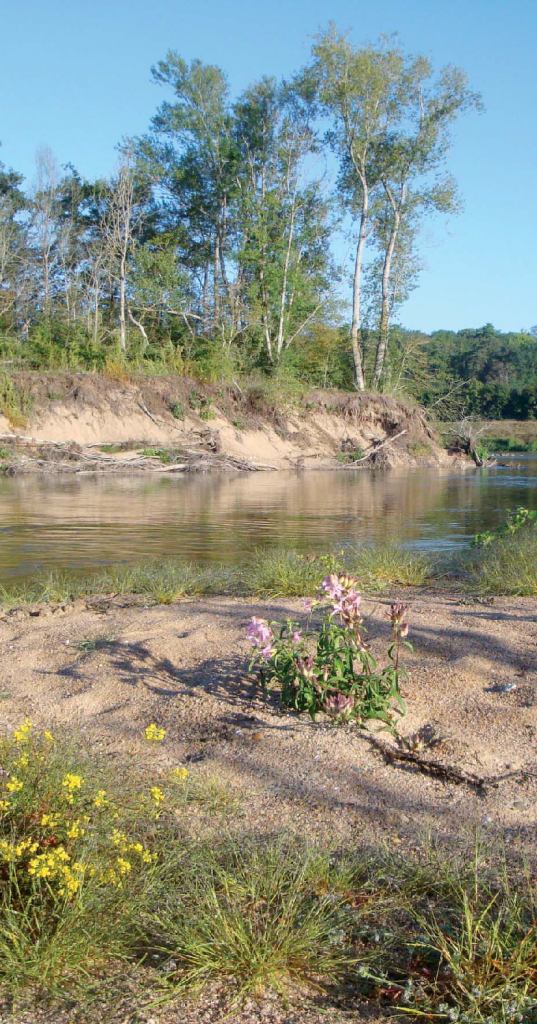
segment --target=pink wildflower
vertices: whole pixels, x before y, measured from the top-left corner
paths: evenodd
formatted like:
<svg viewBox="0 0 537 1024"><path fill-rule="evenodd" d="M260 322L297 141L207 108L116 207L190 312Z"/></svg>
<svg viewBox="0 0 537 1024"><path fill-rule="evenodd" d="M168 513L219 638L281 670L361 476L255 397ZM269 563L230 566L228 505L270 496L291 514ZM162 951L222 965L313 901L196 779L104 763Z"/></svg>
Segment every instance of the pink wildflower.
<svg viewBox="0 0 537 1024"><path fill-rule="evenodd" d="M291 639L294 644L298 644L301 642L302 638L301 631L300 629L296 629L292 634Z"/></svg>
<svg viewBox="0 0 537 1024"><path fill-rule="evenodd" d="M254 616L251 620L247 627L246 633L253 646L259 649L261 657L267 660L272 656L273 652L272 642L274 638L273 631L265 620Z"/></svg>
<svg viewBox="0 0 537 1024"><path fill-rule="evenodd" d="M324 708L327 713L334 715L337 717L341 715L347 715L354 709L354 698L351 696L338 691L337 693L327 697L324 702Z"/></svg>
<svg viewBox="0 0 537 1024"><path fill-rule="evenodd" d="M387 614L391 621L394 633L400 638L405 638L408 634L409 630L409 626L407 618L408 605L400 602L391 604L390 610Z"/></svg>

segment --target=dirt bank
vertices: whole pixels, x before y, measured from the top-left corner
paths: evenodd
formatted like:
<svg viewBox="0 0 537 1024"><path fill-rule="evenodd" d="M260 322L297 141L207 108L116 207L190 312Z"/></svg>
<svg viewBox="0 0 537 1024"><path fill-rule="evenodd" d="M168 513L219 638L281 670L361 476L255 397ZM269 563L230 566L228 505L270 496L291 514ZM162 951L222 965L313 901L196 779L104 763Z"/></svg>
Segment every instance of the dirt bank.
<svg viewBox="0 0 537 1024"><path fill-rule="evenodd" d="M212 387L181 377L141 378L121 381L80 373L29 374L13 374L14 392L23 397L24 416L6 408L0 419L3 470L21 472L53 468L91 470L157 469L164 472L203 469L331 468L347 465L386 467L419 462L434 465L448 464L450 460L419 408L387 396L315 391L300 399L292 409L282 401L277 407L261 386Z"/></svg>
<svg viewBox="0 0 537 1024"><path fill-rule="evenodd" d="M427 828L452 839L476 824L524 845L532 842L537 824L537 652L532 628L537 607L535 599L497 599L494 604L466 603L455 595L416 592L410 597L413 655L408 657L410 676L403 688L408 711L399 728L407 736L426 724L435 729L439 743L423 756L493 781L482 789L433 778L408 765L387 764L375 741L391 742L386 733L369 734L351 726L335 726L322 717L316 722L280 709L275 696L263 696L246 672L249 650L244 634L246 623L254 612L272 620L300 614L298 601L253 602L229 598L200 599L169 606L145 607L141 601L98 599L57 608L5 613L0 619L0 646L3 668L0 725L11 727L26 716L43 725L57 724L86 733L97 750L149 764L188 763L192 773L227 782L240 801L226 820L226 826L266 833L290 829L315 838L351 844L359 838L383 839L413 848ZM388 598L365 604L374 652L386 651ZM142 737L144 727L153 720L168 730L163 747L149 749ZM195 820L201 830L215 825L213 814L209 823Z"/></svg>

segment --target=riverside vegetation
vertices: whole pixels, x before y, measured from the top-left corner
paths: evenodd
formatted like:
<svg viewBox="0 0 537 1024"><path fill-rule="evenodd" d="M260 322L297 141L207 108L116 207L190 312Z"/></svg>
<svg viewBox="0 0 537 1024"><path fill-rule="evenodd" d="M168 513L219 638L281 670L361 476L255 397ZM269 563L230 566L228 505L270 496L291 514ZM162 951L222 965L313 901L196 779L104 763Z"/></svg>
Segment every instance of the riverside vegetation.
<svg viewBox="0 0 537 1024"><path fill-rule="evenodd" d="M51 572L26 583L0 586L0 602L4 608L45 603L59 603L105 595L139 595L157 603L168 604L186 598L223 594L264 598L301 596L315 593L321 575L345 572L358 577L363 591L374 593L392 587L420 587L441 585L485 595L531 596L537 593L537 519L535 512L520 507L507 515L505 524L497 530L476 535L472 546L453 556L436 557L406 548L395 542L343 549L335 552L303 554L291 549L257 550L240 565L219 565L204 567L174 559L141 562L132 566L109 566L87 576L65 572Z"/></svg>

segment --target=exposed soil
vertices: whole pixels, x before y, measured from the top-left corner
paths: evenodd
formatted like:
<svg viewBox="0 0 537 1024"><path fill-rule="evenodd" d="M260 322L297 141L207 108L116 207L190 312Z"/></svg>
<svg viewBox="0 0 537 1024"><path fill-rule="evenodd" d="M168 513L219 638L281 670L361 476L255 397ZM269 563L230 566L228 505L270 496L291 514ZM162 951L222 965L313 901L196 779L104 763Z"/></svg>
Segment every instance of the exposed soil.
<svg viewBox="0 0 537 1024"><path fill-rule="evenodd" d="M14 387L25 396L29 410L24 426L16 426L0 413L0 446L13 449L14 457L3 471L22 472L41 470L107 471L131 469L157 469L161 471L199 469L334 468L366 455L361 465L381 467L418 463L436 465L451 462L419 408L390 396L313 391L294 408L270 405L262 391L251 386L247 393L240 386L216 388L182 377L168 377L115 380L90 374L74 373L29 374L13 374ZM156 445L168 450L168 470L158 458L140 457L140 451ZM98 446L121 446L122 451L99 453Z"/></svg>
<svg viewBox="0 0 537 1024"><path fill-rule="evenodd" d="M432 828L447 837L477 823L525 841L537 827L537 776L516 774L523 770L537 772L537 650L534 626L537 603L533 598L501 598L492 604L466 603L455 595L416 592L411 599L411 637L416 651L408 657L409 679L402 685L408 708L400 729L405 736L427 724L433 725L440 742L429 753L435 760L487 778L509 775L497 785L480 790L427 777L411 766L386 764L375 744L391 742L386 732L369 733L352 726L336 726L322 716L317 722L280 709L275 695L264 696L247 673L249 647L244 635L246 623L254 612L271 620L303 615L297 601L256 602L228 597L197 599L170 606L144 606L141 599L100 599L5 613L0 621L0 648L3 670L0 722L9 726L24 718L84 731L97 746L111 753L134 752L137 760L154 762L155 752L142 738L144 727L153 720L167 729L166 742L157 754L162 764L189 762L194 772L225 779L243 797L236 824L258 832L291 828L313 837L351 843L359 837L388 838L413 845L421 829ZM373 650L380 654L386 648L388 599L383 597L367 603Z"/></svg>
<svg viewBox="0 0 537 1024"><path fill-rule="evenodd" d="M449 845L473 827L506 837L508 851L532 850L537 822L537 645L534 628L537 604L532 598L498 599L488 605L447 593L407 592L414 654L408 656L409 679L403 685L408 711L400 730L406 736L425 725L433 726L439 743L419 755L489 779L508 776L481 789L434 779L410 766L387 764L376 744L391 742L386 732L368 733L351 726L337 726L322 718L316 722L280 709L275 695L264 696L247 673L249 650L244 634L247 621L254 612L270 619L302 615L298 601L253 602L229 598L205 598L168 606L146 606L140 598L102 598L5 612L0 618L0 652L3 665L0 726L10 728L27 716L37 724L78 730L101 756L130 761L154 773L178 762L188 763L191 776L210 776L229 786L238 803L212 811L194 806L185 812L186 826L201 836L234 830L266 835L286 831L346 846L386 840L404 852L418 849L428 829ZM225 1014L222 992L215 988L199 1002L151 1007L151 979L121 968L117 978L105 978L94 1005L48 1010L45 1005L14 1011L0 1005L0 1020L28 1024L80 1024L100 1020L146 1024L211 1024ZM390 1019L364 1004L338 1009L338 1001L319 994L303 1002L298 995L286 1009L277 998L249 1004L226 1017L233 1024L346 1024L352 1020L379 1024ZM368 624L374 652L386 650L388 596L367 601ZM167 729L164 745L151 748L143 738L144 726L153 721Z"/></svg>

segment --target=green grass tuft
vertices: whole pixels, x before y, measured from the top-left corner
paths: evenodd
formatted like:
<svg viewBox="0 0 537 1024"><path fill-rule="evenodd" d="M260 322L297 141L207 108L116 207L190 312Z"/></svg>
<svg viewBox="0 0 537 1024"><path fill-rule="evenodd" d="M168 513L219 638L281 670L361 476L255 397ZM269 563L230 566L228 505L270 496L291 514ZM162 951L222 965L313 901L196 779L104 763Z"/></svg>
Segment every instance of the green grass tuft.
<svg viewBox="0 0 537 1024"><path fill-rule="evenodd" d="M521 596L532 596L537 594L537 530L532 526L523 528L511 535L502 536L486 547L474 549L462 564L467 569L469 586L483 594L498 594Z"/></svg>
<svg viewBox="0 0 537 1024"><path fill-rule="evenodd" d="M349 568L367 589L379 590L391 585L402 586L421 586L430 579L433 573L433 566L431 560L423 554L406 549L395 543L387 543L360 548L353 548L348 552L347 563Z"/></svg>

